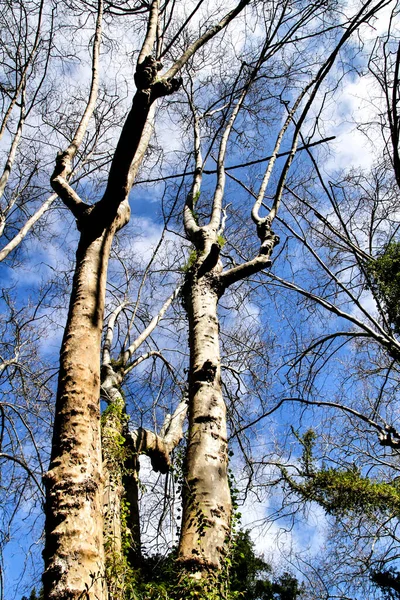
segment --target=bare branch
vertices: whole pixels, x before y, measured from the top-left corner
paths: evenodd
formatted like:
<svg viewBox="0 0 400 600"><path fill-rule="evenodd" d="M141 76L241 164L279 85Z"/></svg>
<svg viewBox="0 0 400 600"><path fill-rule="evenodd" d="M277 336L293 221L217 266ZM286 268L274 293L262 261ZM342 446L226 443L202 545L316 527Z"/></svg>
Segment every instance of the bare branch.
<svg viewBox="0 0 400 600"><path fill-rule="evenodd" d="M231 437L237 436L240 433L256 424L279 409L285 402L298 402L309 406L326 407L338 409L344 412L356 417L369 425L378 431L380 442L383 445L392 445L383 443L382 440L388 441L387 436L389 431L397 439L393 443L393 447L400 446L400 436L394 429L393 427L383 426L356 410L338 403L326 401L316 401L295 397L288 397L282 399L270 410L262 414L251 422L236 430L232 433Z"/></svg>
<svg viewBox="0 0 400 600"><path fill-rule="evenodd" d="M111 355L110 353L113 340L115 323L119 315L126 305L126 302L124 301L112 312L108 321L107 326L105 338L103 343L102 358L102 364L105 365L110 364L111 359Z"/></svg>
<svg viewBox="0 0 400 600"><path fill-rule="evenodd" d="M155 183L172 179L176 179L185 177L195 175L196 171L186 171L186 172L149 179L137 180L135 181L135 185L146 183ZM239 169L268 161L272 158L272 154L263 158L258 159L235 165L225 166L225 172L228 172L232 170ZM330 136L305 145L297 147L297 152L334 140L337 136ZM208 175L212 175L217 173L217 169L203 169L201 173ZM277 154L275 158L280 158L288 155L291 151L286 151Z"/></svg>
<svg viewBox="0 0 400 600"><path fill-rule="evenodd" d="M219 275L219 279L223 288L224 289L237 282L253 275L271 266L271 261L269 255L261 254L251 260L223 272Z"/></svg>
<svg viewBox="0 0 400 600"><path fill-rule="evenodd" d="M200 229L194 216L195 204L200 193L202 178L203 161L202 159L201 148L200 121L195 109L192 99L188 93L189 106L190 106L192 112L194 123L194 145L195 167L194 175L191 190L187 196L184 208L184 216L183 218L185 231L189 239L193 239Z"/></svg>
<svg viewBox="0 0 400 600"><path fill-rule="evenodd" d="M98 6L93 45L92 67L90 91L88 101L80 122L77 128L73 139L65 151L61 152L57 155L55 170L51 178L51 184L54 190L65 204L71 211L77 219L81 218L83 213L88 207L71 187L68 182L70 176L72 171L72 162L81 144L88 127L89 122L91 118L97 101L99 81L99 61L102 29L103 7L103 0L98 0Z"/></svg>
<svg viewBox="0 0 400 600"><path fill-rule="evenodd" d="M51 206L57 198L59 194L55 193L50 196L41 206L26 222L20 230L0 252L0 262L4 260L20 243L25 237L35 224L42 216Z"/></svg>
<svg viewBox="0 0 400 600"><path fill-rule="evenodd" d="M0 180L0 199L3 195L6 186L14 163L17 150L19 144L21 139L22 135L23 126L25 121L25 100L26 90L24 85L21 92L21 99L20 116L16 132L13 138L11 146L5 166L2 174Z"/></svg>
<svg viewBox="0 0 400 600"><path fill-rule="evenodd" d="M131 362L124 370L123 374L126 375L140 364L149 358L156 357L162 360L170 372L170 373L174 373L174 369L170 362L167 360L161 351L152 350L140 356Z"/></svg>
<svg viewBox="0 0 400 600"><path fill-rule="evenodd" d="M127 372L133 368L128 365L128 361L130 360L134 353L143 343L149 336L154 330L175 298L177 297L181 289L180 286L175 289L173 293L165 302L161 308L157 315L155 315L143 332L140 334L133 344L130 345L128 349L123 352L121 357L124 365L127 365L127 369L124 371Z"/></svg>
<svg viewBox="0 0 400 600"><path fill-rule="evenodd" d="M183 423L185 419L188 407L187 402L181 402L177 407L173 415L167 414L159 435L151 431L142 428L128 433L134 447L138 453L146 454L150 457L153 469L157 472L167 473L170 466L170 455L172 451L179 443L183 436Z"/></svg>
<svg viewBox="0 0 400 600"><path fill-rule="evenodd" d="M219 23L211 27L201 36L194 42L187 49L169 70L162 76L166 79L169 80L175 76L195 53L207 42L223 29L249 4L250 0L241 0L238 4L235 9L226 14L219 22Z"/></svg>
<svg viewBox="0 0 400 600"><path fill-rule="evenodd" d="M26 463L26 462L20 459L16 456L14 455L10 455L6 453L0 452L0 458L6 459L16 463L20 465L21 467L25 469L25 470L35 483L38 489L44 498L44 496L45 496L43 488L36 476Z"/></svg>
<svg viewBox="0 0 400 600"><path fill-rule="evenodd" d="M155 42L156 38L158 23L159 13L159 0L153 0L151 4L150 14L148 19L146 35L138 58L137 64L139 65L143 63L146 57L152 55Z"/></svg>

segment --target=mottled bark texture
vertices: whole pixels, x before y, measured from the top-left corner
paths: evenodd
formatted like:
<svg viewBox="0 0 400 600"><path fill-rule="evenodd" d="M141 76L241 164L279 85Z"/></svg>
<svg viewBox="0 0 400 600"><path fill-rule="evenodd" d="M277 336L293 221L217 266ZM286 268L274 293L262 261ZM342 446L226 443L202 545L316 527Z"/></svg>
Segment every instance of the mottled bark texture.
<svg viewBox="0 0 400 600"><path fill-rule="evenodd" d="M179 551L179 558L188 570L220 570L230 536L231 502L227 470L228 465L226 419L226 408L222 395L217 311L218 293L218 280L210 273L199 277L198 269L189 274L185 292L185 303L189 320L190 360L189 394L189 434L186 464L186 484L181 537Z"/></svg>
<svg viewBox="0 0 400 600"><path fill-rule="evenodd" d="M75 273L68 317L60 357L60 368L50 469L45 477L46 491L46 540L44 553L45 569L43 580L45 598L54 600L82 598L101 600L107 597L104 572L103 527L103 482L100 429L100 358L106 278L109 253L115 232L127 222L129 217L128 195L148 144L152 129L152 104L157 97L171 93L179 86L179 81L156 80L157 65L151 71L150 64L159 64L149 56L144 65L137 65L141 80L119 140L111 167L107 186L103 198L93 206L85 205L67 182L71 167L71 148L59 154L51 182L53 187L76 218L81 236L78 247Z"/></svg>
<svg viewBox="0 0 400 600"><path fill-rule="evenodd" d="M217 313L218 302L227 286L270 265L270 254L278 239L270 231L263 239L259 255L244 265L223 272L219 257L220 251L218 230L207 226L196 230L192 238L197 248L195 264L188 271L183 291L183 299L189 322L190 367L189 372L189 428L185 475L185 483L182 527L179 548L179 560L188 572L195 573L201 578L206 578L209 572L218 572L223 569L224 559L229 549L232 508L228 476L228 458L226 408L221 389L221 366L219 346L219 325ZM269 252L265 252L265 237L270 240Z"/></svg>
<svg viewBox="0 0 400 600"><path fill-rule="evenodd" d="M194 205L200 194L202 175L201 139L199 118L194 112L194 148L196 168L191 190L187 197L184 213L185 233L194 246L194 264L189 266L182 292L184 305L188 316L190 355L189 384L189 430L185 474L186 482L183 501L183 516L178 559L187 571L197 578L206 580L210 571L217 573L223 569L224 559L229 548L231 520L231 501L228 477L228 460L226 410L221 388L221 368L219 348L219 326L217 314L218 301L228 286L271 265L270 255L278 239L270 229L270 222L265 221L265 226L257 230L261 241L259 254L250 261L225 271L220 260L220 253L225 220L222 204L225 182L224 161L228 138L241 104L246 94L247 86L233 110L221 139L217 164L217 179L209 222L200 226L195 216Z"/></svg>
<svg viewBox="0 0 400 600"><path fill-rule="evenodd" d="M51 462L45 481L47 493L46 502L46 544L44 554L46 569L44 576L45 597L61 599L84 597L91 598L104 598L103 552L102 533L103 525L102 508L103 504L102 489L99 394L100 384L100 364L99 357L102 327L108 255L118 219L97 238L83 232L77 254L77 264L68 318L61 351L59 383L56 407Z"/></svg>
<svg viewBox="0 0 400 600"><path fill-rule="evenodd" d="M76 269L66 329L61 350L54 433L50 468L46 476L45 572L43 578L45 600L75 599L80 598L103 600L107 597L104 578L103 519L102 515L103 485L100 433L99 399L100 395L100 349L107 266L111 244L115 231L126 223L129 217L128 199L131 188L151 138L155 99L174 93L179 87L182 80L174 77L198 50L233 20L250 1L242 0L216 24L208 27L194 42L190 43L166 73L161 74L162 64L152 55L160 40L159 1L155 0L148 4L149 12L146 34L138 59L135 77L137 91L116 147L103 197L94 205L85 204L69 183L75 156L84 136L96 102L97 78L103 2L99 0L93 50L92 79L93 83L87 107L73 139L67 149L59 153L51 180L52 187L75 217L81 235L77 255Z"/></svg>

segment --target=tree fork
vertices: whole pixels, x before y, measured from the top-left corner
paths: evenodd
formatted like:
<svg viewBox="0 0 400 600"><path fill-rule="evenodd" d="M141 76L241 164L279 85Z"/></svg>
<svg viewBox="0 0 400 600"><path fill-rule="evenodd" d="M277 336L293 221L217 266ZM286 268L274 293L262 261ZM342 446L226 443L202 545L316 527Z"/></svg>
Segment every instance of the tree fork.
<svg viewBox="0 0 400 600"><path fill-rule="evenodd" d="M147 89L139 88L134 97L131 109L120 136L111 166L106 190L101 200L92 206L85 204L70 186L68 180L71 158L69 150L59 153L51 182L54 189L77 219L77 226L81 234L77 252L76 267L68 317L60 355L60 368L50 469L45 477L46 491L46 544L44 552L45 570L43 577L45 597L54 600L82 598L101 600L107 596L104 569L103 528L103 483L100 424L100 360L107 267L112 241L116 231L128 222L130 214L127 198L151 137L154 100L165 94L173 93L180 85L180 80L155 81L157 69L152 69Z"/></svg>

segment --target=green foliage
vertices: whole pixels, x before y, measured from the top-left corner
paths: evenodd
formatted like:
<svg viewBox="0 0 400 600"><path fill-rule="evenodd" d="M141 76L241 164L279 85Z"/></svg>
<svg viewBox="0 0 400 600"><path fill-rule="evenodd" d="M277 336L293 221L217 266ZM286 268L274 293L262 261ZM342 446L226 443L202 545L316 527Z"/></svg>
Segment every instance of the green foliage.
<svg viewBox="0 0 400 600"><path fill-rule="evenodd" d="M294 600L301 598L303 591L296 578L285 572L281 576L273 577L271 566L255 554L254 546L248 531L240 531L234 536L228 580L225 575L217 575L211 572L202 580L196 579L189 573L183 573L176 560L177 556L176 549L165 557L158 555L152 556L144 559L140 573L136 572L136 583L133 595L127 596L125 600Z"/></svg>
<svg viewBox="0 0 400 600"><path fill-rule="evenodd" d="M104 538L104 546L106 558L106 578L111 597L115 600L127 600L131 598L135 598L134 593L136 583L135 572L129 563L128 556L131 548L132 538L128 525L130 507L126 499L122 496L119 515L121 530L121 551L115 551L113 535ZM125 410L124 402L112 402L107 406L101 417L103 449L103 457L107 464L107 468L112 470L115 476L119 474L120 478L129 473L127 465L132 451L126 444L126 440L122 432L128 420Z"/></svg>
<svg viewBox="0 0 400 600"><path fill-rule="evenodd" d="M291 427L291 431L303 447L301 459L301 463L303 472L307 475L312 473L315 471L315 467L313 457L313 449L316 438L315 432L311 429L309 430L302 436Z"/></svg>
<svg viewBox="0 0 400 600"><path fill-rule="evenodd" d="M221 250L223 248L226 243L226 239L221 235L218 235L217 240L218 244Z"/></svg>
<svg viewBox="0 0 400 600"><path fill-rule="evenodd" d="M400 516L400 485L396 482L390 483L377 481L362 476L359 470L355 465L347 469L322 468L317 470L312 454L315 437L314 432L308 431L303 437L297 436L303 447L301 462L300 478L295 479L289 475L286 469L281 468L282 474L288 487L305 501L315 501L329 514L337 516L343 516L350 513L368 515L372 516L378 512L391 516Z"/></svg>
<svg viewBox="0 0 400 600"><path fill-rule="evenodd" d="M198 567L194 566L194 572L182 566L177 559L176 549L166 556L143 557L140 568L133 568L129 561L132 540L127 526L130 506L122 497L120 512L122 541L122 552L112 552L111 540L105 540L106 559L106 576L112 597L116 600L296 600L303 595L303 591L296 578L287 572L274 577L271 568L263 559L255 554L254 545L250 538L249 532L235 531L241 516L238 512L236 486L232 470L228 470L233 506L232 529L232 540L227 540L228 551L223 569L219 572L208 571L198 578ZM110 419L114 427L119 416L123 420L124 414L118 407L111 405L104 412L103 427L106 427ZM184 455L179 455L179 450L173 473L171 473L181 488L184 480ZM118 468L124 470L124 455L114 449L114 436L106 444L112 446L112 454ZM208 525L199 505L196 517L201 535ZM111 430L113 436L118 432Z"/></svg>
<svg viewBox="0 0 400 600"><path fill-rule="evenodd" d="M107 553L106 562L106 579L111 597L115 600L133 600L140 597L135 595L136 591L136 573L130 566L126 555L116 552L112 553L107 551L107 540L105 544L105 549Z"/></svg>
<svg viewBox="0 0 400 600"><path fill-rule="evenodd" d="M185 273L189 272L191 268L192 268L196 261L198 256L198 253L196 249L192 249L190 253L186 264L181 267L182 271Z"/></svg>
<svg viewBox="0 0 400 600"><path fill-rule="evenodd" d="M120 421L121 425L125 424L129 419L128 415L125 412L124 407L120 403L112 402L108 404L108 405L103 412L101 416L101 427L107 426L107 423L110 417L116 420Z"/></svg>
<svg viewBox="0 0 400 600"><path fill-rule="evenodd" d="M122 357L121 357L117 359L110 358L110 365L113 369L114 372L117 372L124 369L125 365L124 361Z"/></svg>
<svg viewBox="0 0 400 600"><path fill-rule="evenodd" d="M391 568L386 570L378 571L374 571L371 575L371 579L381 590L383 594L383 598L386 600L400 600L400 573L395 570Z"/></svg>
<svg viewBox="0 0 400 600"><path fill-rule="evenodd" d="M310 501L317 502L327 513L337 517L345 517L349 518L362 516L373 519L379 514L383 515L385 520L400 517L400 485L399 481L383 482L362 476L360 470L354 465L348 469L318 468L313 455L313 451L316 435L311 429L303 436L295 435L303 447L300 463L299 476L292 477L285 468L281 468L282 475L289 489L297 495L305 502ZM376 570L370 573L371 580L381 591L385 600L400 600L400 574L394 568L383 570Z"/></svg>
<svg viewBox="0 0 400 600"><path fill-rule="evenodd" d="M386 307L388 318L394 329L395 333L400 333L400 242L391 242L380 256L370 261L367 266L367 271L371 279L370 287Z"/></svg>
<svg viewBox="0 0 400 600"><path fill-rule="evenodd" d="M126 596L124 600L235 600L242 596L236 594L230 594L221 579L210 571L208 577L198 580L189 573L183 572L176 560L177 556L175 548L170 554L164 557L159 555L144 558L141 569L136 574L133 594Z"/></svg>
<svg viewBox="0 0 400 600"><path fill-rule="evenodd" d="M286 571L281 576L274 576L271 566L255 553L254 544L250 537L249 531L240 531L234 536L228 580L224 576L216 575L211 572L207 578L200 580L191 577L189 573L182 573L176 560L177 556L176 548L168 556L155 555L144 558L140 570L129 567L126 556L116 555L113 560L109 555L107 562L107 578L113 582L113 598L121 598L121 600L296 600L302 598L304 590L295 577ZM21 600L44 600L42 591L37 595L34 588L28 598L24 596ZM126 515L129 507L126 502L122 509L122 515ZM392 597L397 600L397 596Z"/></svg>
<svg viewBox="0 0 400 600"><path fill-rule="evenodd" d="M256 555L253 542L248 531L239 531L235 537L233 547L232 565L230 575L230 587L231 593L239 592L241 598L248 600L295 600L302 597L304 590L296 578L287 572L277 577L273 575L271 566L265 562L263 558Z"/></svg>
<svg viewBox="0 0 400 600"><path fill-rule="evenodd" d="M110 403L101 415L101 425L103 433L103 453L108 462L112 463L114 469L118 469L123 473L125 463L129 455L129 450L125 444L126 440L121 432L125 423L127 422L128 418L123 408L118 404L114 403Z"/></svg>

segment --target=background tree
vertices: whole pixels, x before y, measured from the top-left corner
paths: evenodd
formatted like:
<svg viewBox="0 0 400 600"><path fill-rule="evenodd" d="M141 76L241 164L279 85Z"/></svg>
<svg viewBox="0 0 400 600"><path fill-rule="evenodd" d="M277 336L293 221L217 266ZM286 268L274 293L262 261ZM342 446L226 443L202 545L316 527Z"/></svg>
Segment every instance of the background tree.
<svg viewBox="0 0 400 600"><path fill-rule="evenodd" d="M360 169L328 175L313 150L308 151L309 159L304 165L308 183L288 184L284 201L289 211L281 223L287 233L285 254L291 257L296 250L296 268L284 275L270 274L276 294L282 288L299 293L301 300L292 299L306 309L305 315L292 331L293 350L287 362L287 391L280 408L291 400L302 428L311 426L309 419L321 420L317 430L318 466L315 476L310 473L308 486L319 491L315 497L304 488L297 490L303 500L315 501L334 517L327 543L330 555L324 564L312 559L312 567L318 575L319 595L328 598L341 594L380 594L370 586L387 572L386 593L395 593L398 546L396 508L387 501L388 513L382 514L374 489L395 493L398 466L397 397L398 393L397 270L397 235L398 231L396 157L399 143L396 137L398 50L397 11L396 6L390 16L388 31L371 44L371 55L366 57L364 77L371 83L371 101L377 114L376 121L358 125L375 142L376 160L371 169ZM285 450L284 454L294 473L305 472ZM284 501L284 510L294 512L293 495ZM292 300L281 297L288 311ZM379 145L376 130L383 135L383 145ZM331 507L337 499L339 503L337 511ZM321 411L330 406L329 416ZM372 87L375 78L380 88ZM328 505L324 499L325 492L329 498Z"/></svg>
<svg viewBox="0 0 400 600"><path fill-rule="evenodd" d="M217 304L229 286L270 266L270 255L279 240L272 230L272 224L278 213L287 176L296 151L301 127L322 83L327 76L341 48L358 27L372 16L377 7L364 7L345 25L343 35L336 40L332 51L317 70L303 85L288 112L283 125L278 132L274 149L258 190L252 194L255 199L251 214L261 245L257 257L225 270L220 260L224 222L222 209L225 187L225 175L224 162L228 140L253 79L259 77L259 68L276 50L275 37L280 32L273 29L272 40L267 35L257 62L227 117L218 150L216 184L209 209L202 208L210 217L204 217L200 225L195 209L201 193L203 163L201 153L200 121L194 110L195 147L196 167L192 187L187 198L184 215L185 232L195 248L190 257L183 295L188 318L191 361L189 372L189 424L183 520L178 559L190 570L200 572L205 580L210 579L210 570L220 570L224 549L224 540L229 534L231 506L227 474L226 420L220 382L220 364ZM277 179L272 206L263 218L260 213L264 198L284 136L299 110L299 115L292 134L290 151ZM305 21L297 22L299 28Z"/></svg>

